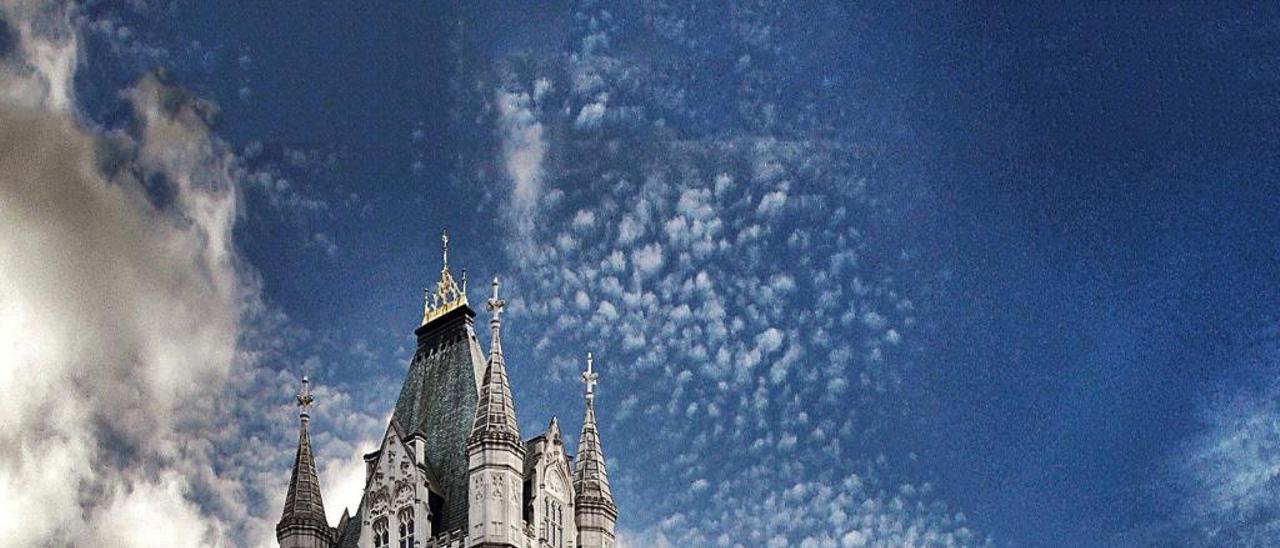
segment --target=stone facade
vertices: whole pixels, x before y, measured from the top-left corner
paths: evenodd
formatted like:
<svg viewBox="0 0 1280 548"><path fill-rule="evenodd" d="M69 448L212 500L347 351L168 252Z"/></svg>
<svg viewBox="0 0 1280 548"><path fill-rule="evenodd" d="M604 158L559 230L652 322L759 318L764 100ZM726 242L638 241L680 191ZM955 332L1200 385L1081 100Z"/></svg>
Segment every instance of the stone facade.
<svg viewBox="0 0 1280 548"><path fill-rule="evenodd" d="M584 420L577 460L566 452L558 421L553 418L545 431L525 441L521 438L501 344L501 315L504 303L498 296L498 280L493 280L493 296L486 303L492 314L489 353L482 351L474 329L474 312L467 303L465 275L460 286L449 271L446 237L444 263L434 291L427 291L422 324L416 330L417 348L380 447L366 456L365 490L355 513L345 512L335 528L326 522L309 439L308 407L312 401L306 383L297 401L303 409L298 448L277 536L281 548L612 548L617 511L610 491L594 411L594 387L597 377L588 358Z"/></svg>

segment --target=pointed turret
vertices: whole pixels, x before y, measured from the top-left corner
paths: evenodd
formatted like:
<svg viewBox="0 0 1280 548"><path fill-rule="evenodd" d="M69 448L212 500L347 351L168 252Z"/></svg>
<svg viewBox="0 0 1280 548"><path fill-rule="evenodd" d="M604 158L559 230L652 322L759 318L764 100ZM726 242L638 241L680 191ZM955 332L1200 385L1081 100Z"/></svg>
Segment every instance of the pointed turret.
<svg viewBox="0 0 1280 548"><path fill-rule="evenodd" d="M281 520L276 527L277 538L282 548L307 548L328 547L332 545L333 533L327 522L309 438L309 408L314 399L310 392L308 379L304 376L302 380L302 390L297 396L297 404L301 408L299 441Z"/></svg>
<svg viewBox="0 0 1280 548"><path fill-rule="evenodd" d="M492 285L494 294L487 304L493 315L491 322L491 348L487 366L481 384L473 428L467 441L471 500L469 510L468 547L512 547L524 545L525 527L522 509L523 465L526 450L520 438L511 391L507 376L501 345L501 313L505 303L498 295L499 283L495 277Z"/></svg>
<svg viewBox="0 0 1280 548"><path fill-rule="evenodd" d="M493 315L491 321L491 345L488 363L481 385L476 416L468 444L491 442L509 443L516 447L522 447L514 408L514 404L505 367L505 361L501 346L501 314L506 302L498 297L499 283L496 277L492 282L493 295L488 301L488 307Z"/></svg>
<svg viewBox="0 0 1280 548"><path fill-rule="evenodd" d="M598 381L598 375L593 369L592 355L588 353L586 371L581 375L585 388L585 409L583 425L576 456L573 483L576 505L574 509L579 548L606 548L615 545L614 527L618 516L610 488L594 410L594 388Z"/></svg>

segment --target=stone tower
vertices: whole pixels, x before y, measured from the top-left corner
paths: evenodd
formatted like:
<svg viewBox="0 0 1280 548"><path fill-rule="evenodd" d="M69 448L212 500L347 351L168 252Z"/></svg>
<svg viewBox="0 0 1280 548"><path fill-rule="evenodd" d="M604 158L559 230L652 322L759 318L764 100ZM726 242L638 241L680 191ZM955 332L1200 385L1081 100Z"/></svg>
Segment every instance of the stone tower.
<svg viewBox="0 0 1280 548"><path fill-rule="evenodd" d="M300 431L297 450L281 519L276 528L276 535L281 548L329 548L332 544L334 532L327 522L309 438L309 406L314 401L309 389L308 379L304 376L302 382L302 389L296 399L300 408Z"/></svg>
<svg viewBox="0 0 1280 548"><path fill-rule="evenodd" d="M574 516L577 527L579 548L613 548L615 541L614 529L617 518L617 511L608 481L604 456L597 427L594 406L594 387L598 380L598 374L593 370L592 355L588 353L586 370L582 376L585 387L585 410L583 424L577 452L574 479L575 503Z"/></svg>
<svg viewBox="0 0 1280 548"><path fill-rule="evenodd" d="M469 471L471 499L468 530L468 547L525 547L525 528L522 509L523 474L525 451L518 429L514 405L506 372L500 337L501 313L505 303L498 295L499 281L495 278L492 285L493 293L487 304L493 315L491 321L491 349L479 396L473 428L468 441Z"/></svg>

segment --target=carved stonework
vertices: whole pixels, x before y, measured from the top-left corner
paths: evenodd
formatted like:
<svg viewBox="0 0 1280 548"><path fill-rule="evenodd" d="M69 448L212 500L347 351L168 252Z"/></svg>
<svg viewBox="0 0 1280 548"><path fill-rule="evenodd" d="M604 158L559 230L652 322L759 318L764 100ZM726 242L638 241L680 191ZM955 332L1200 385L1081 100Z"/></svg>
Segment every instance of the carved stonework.
<svg viewBox="0 0 1280 548"><path fill-rule="evenodd" d="M481 475L474 476L471 490L473 498L473 500L477 503L483 502L486 492L485 478Z"/></svg>
<svg viewBox="0 0 1280 548"><path fill-rule="evenodd" d="M381 516L389 513L391 505L391 498L388 486L382 485L376 487L372 494L370 509L371 516Z"/></svg>
<svg viewBox="0 0 1280 548"><path fill-rule="evenodd" d="M413 483L410 478L407 478L396 481L396 494L395 496L396 506L402 506L411 502L414 500L414 492Z"/></svg>
<svg viewBox="0 0 1280 548"><path fill-rule="evenodd" d="M567 493L567 488L561 475L554 464L548 466L544 473L547 479L546 488L549 493L561 500L568 500Z"/></svg>
<svg viewBox="0 0 1280 548"><path fill-rule="evenodd" d="M492 489L491 490L492 498L496 500L501 500L503 495L504 483L502 476L495 476L493 479Z"/></svg>

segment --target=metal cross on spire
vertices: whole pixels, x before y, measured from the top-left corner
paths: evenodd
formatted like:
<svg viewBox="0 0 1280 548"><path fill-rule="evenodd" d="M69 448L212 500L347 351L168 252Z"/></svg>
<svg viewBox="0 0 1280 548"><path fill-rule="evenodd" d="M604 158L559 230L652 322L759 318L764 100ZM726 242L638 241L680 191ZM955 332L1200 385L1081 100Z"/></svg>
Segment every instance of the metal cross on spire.
<svg viewBox="0 0 1280 548"><path fill-rule="evenodd" d="M502 310L505 305L505 300L499 298L499 288L500 284L498 278L495 276L492 282L492 296L487 302L488 309L493 313L493 321L500 321L500 317Z"/></svg>
<svg viewBox="0 0 1280 548"><path fill-rule="evenodd" d="M299 415L305 419L309 417L309 409L314 400L314 398L310 392L309 387L309 381L308 377L304 375L302 379L302 387L300 393L296 395L297 405L303 409Z"/></svg>
<svg viewBox="0 0 1280 548"><path fill-rule="evenodd" d="M496 275L492 282L492 296L487 302L487 307L493 316L490 321L491 333L491 350L490 348L491 359L501 360L502 356L500 332L501 319L500 319L502 311L505 305L505 301L499 297L499 288L500 284Z"/></svg>
<svg viewBox="0 0 1280 548"><path fill-rule="evenodd" d="M586 387L585 397L588 401L592 401L594 397L594 387L598 382L598 374L593 371L593 356L591 352L587 352L586 371L581 375L582 381Z"/></svg>

